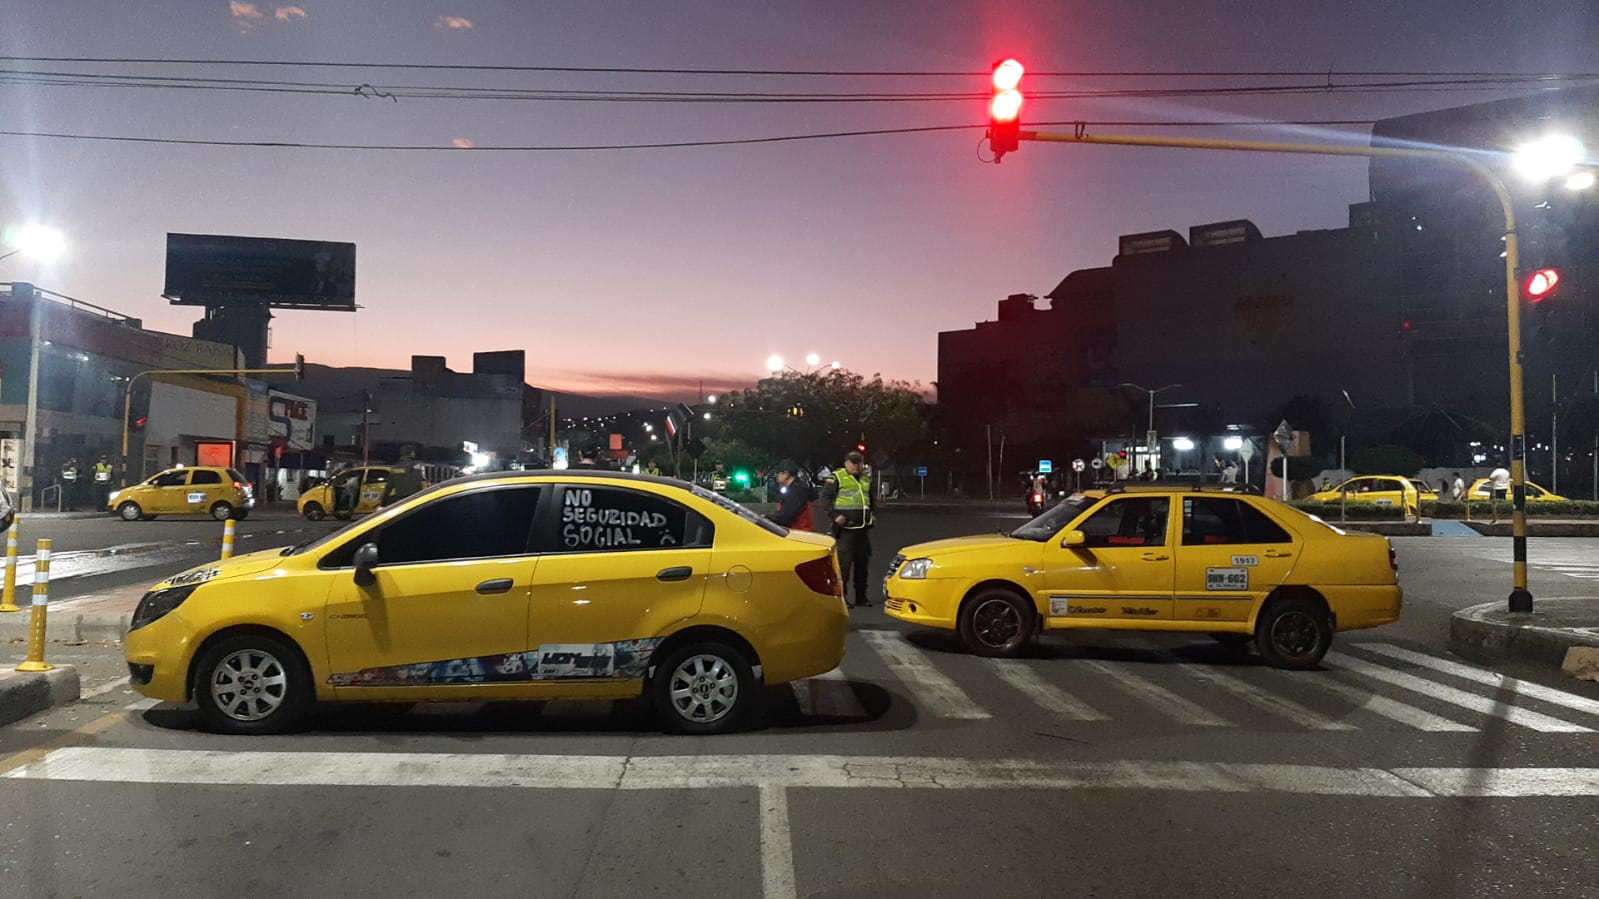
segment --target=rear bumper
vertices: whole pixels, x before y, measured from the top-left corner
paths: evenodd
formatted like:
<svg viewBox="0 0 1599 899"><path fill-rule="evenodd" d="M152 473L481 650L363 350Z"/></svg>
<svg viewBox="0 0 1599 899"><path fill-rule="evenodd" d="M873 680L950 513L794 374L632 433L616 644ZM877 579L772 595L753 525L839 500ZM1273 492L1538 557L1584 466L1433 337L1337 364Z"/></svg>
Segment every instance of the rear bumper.
<svg viewBox="0 0 1599 899"><path fill-rule="evenodd" d="M1401 616L1403 601L1403 588L1396 584L1392 585L1343 586L1319 587L1335 617L1338 629L1342 631L1375 627L1397 621Z"/></svg>

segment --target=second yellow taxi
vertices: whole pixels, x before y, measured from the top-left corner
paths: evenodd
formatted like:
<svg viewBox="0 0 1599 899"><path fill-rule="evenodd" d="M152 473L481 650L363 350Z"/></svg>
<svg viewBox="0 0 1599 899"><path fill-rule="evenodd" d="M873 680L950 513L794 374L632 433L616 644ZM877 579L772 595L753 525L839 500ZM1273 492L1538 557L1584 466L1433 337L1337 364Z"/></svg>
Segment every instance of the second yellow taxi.
<svg viewBox="0 0 1599 899"><path fill-rule="evenodd" d="M1398 620L1403 598L1390 541L1378 535L1342 531L1285 504L1258 496L1192 487L1131 487L1114 491L1075 494L1008 535L956 538L909 546L893 559L885 584L886 612L903 621L957 632L968 650L985 656L1014 656L1040 632L1089 628L1210 633L1223 642L1253 642L1263 659L1276 668L1314 668L1328 651L1335 631L1373 627Z"/></svg>
<svg viewBox="0 0 1599 899"><path fill-rule="evenodd" d="M106 508L125 521L153 520L160 515L206 515L218 520L246 518L254 505L254 491L242 474L231 468L203 466L173 468L154 475L140 483L110 492Z"/></svg>
<svg viewBox="0 0 1599 899"><path fill-rule="evenodd" d="M1359 476L1348 480L1337 486L1314 493L1307 499L1318 502L1333 503L1343 501L1401 508L1406 515L1418 514L1420 501L1424 496L1430 499L1436 499L1435 491L1425 489L1425 484L1416 480L1397 476Z"/></svg>

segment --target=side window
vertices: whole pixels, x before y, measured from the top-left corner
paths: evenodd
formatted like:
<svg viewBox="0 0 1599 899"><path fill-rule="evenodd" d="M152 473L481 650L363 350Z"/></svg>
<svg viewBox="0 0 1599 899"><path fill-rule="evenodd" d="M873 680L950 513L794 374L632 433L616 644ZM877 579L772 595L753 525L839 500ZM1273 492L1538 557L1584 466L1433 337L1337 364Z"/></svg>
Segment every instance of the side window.
<svg viewBox="0 0 1599 899"><path fill-rule="evenodd" d="M213 485L222 483L222 478L217 472L205 470L194 470L192 476L191 485Z"/></svg>
<svg viewBox="0 0 1599 899"><path fill-rule="evenodd" d="M1165 545L1165 534L1170 502L1164 497L1144 498L1122 498L1111 501L1090 516L1079 527L1085 534L1087 547L1148 546Z"/></svg>
<svg viewBox="0 0 1599 899"><path fill-rule="evenodd" d="M1525 488L1527 498L1540 498L1544 495L1544 491L1542 489L1528 483Z"/></svg>
<svg viewBox="0 0 1599 899"><path fill-rule="evenodd" d="M156 477L152 483L152 486L159 487L179 487L184 486L187 482L189 472L186 470L179 470L164 473Z"/></svg>
<svg viewBox="0 0 1599 899"><path fill-rule="evenodd" d="M243 474L231 468L227 470L228 477L235 483L243 484L246 480Z"/></svg>
<svg viewBox="0 0 1599 899"><path fill-rule="evenodd" d="M1241 503L1235 500L1211 498L1185 498L1183 502L1184 512L1182 538L1182 545L1208 545L1246 543L1244 523L1239 510Z"/></svg>
<svg viewBox="0 0 1599 899"><path fill-rule="evenodd" d="M1266 514L1247 502L1235 500L1243 525L1246 542L1254 544L1277 543L1293 543L1293 537Z"/></svg>
<svg viewBox="0 0 1599 899"><path fill-rule="evenodd" d="M655 494L624 488L579 486L572 485L565 488L550 548L554 552L601 552L711 546L714 537L712 525L707 519L685 506Z"/></svg>
<svg viewBox="0 0 1599 899"><path fill-rule="evenodd" d="M358 544L370 541L378 544L380 565L388 565L511 556L527 554L534 513L541 488L535 484L505 488L479 490L455 495L431 502L381 528L376 535L367 534L329 554L321 563L322 568L349 567Z"/></svg>
<svg viewBox="0 0 1599 899"><path fill-rule="evenodd" d="M376 483L383 483L388 481L391 473L385 469L369 469L365 475L365 482L369 484Z"/></svg>

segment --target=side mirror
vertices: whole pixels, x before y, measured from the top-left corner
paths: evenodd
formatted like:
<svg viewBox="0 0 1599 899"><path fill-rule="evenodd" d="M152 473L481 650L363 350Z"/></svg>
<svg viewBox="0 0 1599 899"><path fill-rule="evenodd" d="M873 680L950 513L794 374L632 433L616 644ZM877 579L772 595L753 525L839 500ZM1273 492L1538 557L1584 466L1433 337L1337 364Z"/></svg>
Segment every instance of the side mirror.
<svg viewBox="0 0 1599 899"><path fill-rule="evenodd" d="M353 559L355 569L354 576L355 583L359 586L368 587L376 583L376 578L373 571L380 561L378 546L374 543L369 542L362 545L356 550Z"/></svg>
<svg viewBox="0 0 1599 899"><path fill-rule="evenodd" d="M1071 548L1084 547L1086 544L1086 536L1083 531L1074 529L1067 532L1062 542L1063 547Z"/></svg>

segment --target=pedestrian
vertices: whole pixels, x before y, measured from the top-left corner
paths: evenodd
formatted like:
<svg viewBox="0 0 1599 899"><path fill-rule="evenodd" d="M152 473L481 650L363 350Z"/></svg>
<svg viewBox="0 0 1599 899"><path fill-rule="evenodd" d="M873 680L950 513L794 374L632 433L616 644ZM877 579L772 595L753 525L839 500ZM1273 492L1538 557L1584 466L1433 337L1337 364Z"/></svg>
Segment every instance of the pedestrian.
<svg viewBox="0 0 1599 899"><path fill-rule="evenodd" d="M105 508L108 504L113 472L112 466L107 456L102 454L94 467L94 486L97 508Z"/></svg>
<svg viewBox="0 0 1599 899"><path fill-rule="evenodd" d="M1452 498L1456 501L1469 501L1466 492L1466 486L1460 472L1457 471L1453 473L1452 486Z"/></svg>
<svg viewBox="0 0 1599 899"><path fill-rule="evenodd" d="M1222 483L1232 484L1237 483L1237 477L1238 471L1237 464L1230 460L1225 465L1222 471L1221 479Z"/></svg>
<svg viewBox="0 0 1599 899"><path fill-rule="evenodd" d="M814 526L811 508L812 493L810 487L797 477L800 468L793 462L786 460L779 465L775 474L779 508L767 517L775 523L795 530L812 531Z"/></svg>
<svg viewBox="0 0 1599 899"><path fill-rule="evenodd" d="M60 469L61 496L60 501L67 511L75 511L78 500L78 478L79 470L77 457L71 457Z"/></svg>
<svg viewBox="0 0 1599 899"><path fill-rule="evenodd" d="M579 458L573 468L581 469L594 470L598 468L596 458L596 453L594 449L590 448L586 448L580 451Z"/></svg>
<svg viewBox="0 0 1599 899"><path fill-rule="evenodd" d="M415 458L414 448L407 447L402 450L401 456L396 466L398 470L391 473L386 485L381 505L386 506L419 492L424 486L424 475L421 464Z"/></svg>
<svg viewBox="0 0 1599 899"><path fill-rule="evenodd" d="M1491 509L1492 523L1497 523L1498 509L1498 502L1506 498L1510 483L1511 473L1501 466L1495 468L1489 475L1491 494Z"/></svg>
<svg viewBox="0 0 1599 899"><path fill-rule="evenodd" d="M843 465L834 471L822 490L821 505L836 542L842 578L846 584L854 583L854 605L864 607L871 605L868 593L868 568L871 552L869 529L875 525L871 476L861 453L853 451L845 455Z"/></svg>
<svg viewBox="0 0 1599 899"><path fill-rule="evenodd" d="M657 462L653 460L648 463L648 464L644 472L644 474L651 476L658 477L662 476L662 473Z"/></svg>

